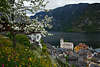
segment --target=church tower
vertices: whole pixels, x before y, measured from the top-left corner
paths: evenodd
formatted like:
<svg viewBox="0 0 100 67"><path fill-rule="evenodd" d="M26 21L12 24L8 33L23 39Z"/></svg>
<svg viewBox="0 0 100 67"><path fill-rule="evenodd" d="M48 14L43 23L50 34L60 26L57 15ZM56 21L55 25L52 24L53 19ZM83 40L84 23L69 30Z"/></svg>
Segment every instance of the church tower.
<svg viewBox="0 0 100 67"><path fill-rule="evenodd" d="M62 37L60 40L60 47L62 47L64 42L64 39Z"/></svg>

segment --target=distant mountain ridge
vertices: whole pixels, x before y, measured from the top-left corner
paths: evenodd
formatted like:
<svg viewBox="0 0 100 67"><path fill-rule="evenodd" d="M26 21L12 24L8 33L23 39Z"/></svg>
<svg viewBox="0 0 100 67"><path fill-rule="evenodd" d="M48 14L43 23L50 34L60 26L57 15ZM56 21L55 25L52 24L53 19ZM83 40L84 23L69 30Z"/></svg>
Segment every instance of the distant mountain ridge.
<svg viewBox="0 0 100 67"><path fill-rule="evenodd" d="M44 12L42 11L38 13L34 16L31 16L31 18L39 17L39 20L44 18L45 15L52 16L53 18L53 19L52 23L53 27L50 31L65 32L82 32L85 30L79 30L79 31L75 29L79 29L78 28L79 25L77 24L81 19L80 18L80 17L84 17L85 14L86 16L86 12L88 12L90 8L94 5L97 5L95 4L81 3L80 4L76 4L66 5L62 7L57 8L49 11L50 12ZM99 6L94 6L94 8L98 7ZM95 8L94 11L96 10ZM83 19L82 20L86 20L84 19Z"/></svg>

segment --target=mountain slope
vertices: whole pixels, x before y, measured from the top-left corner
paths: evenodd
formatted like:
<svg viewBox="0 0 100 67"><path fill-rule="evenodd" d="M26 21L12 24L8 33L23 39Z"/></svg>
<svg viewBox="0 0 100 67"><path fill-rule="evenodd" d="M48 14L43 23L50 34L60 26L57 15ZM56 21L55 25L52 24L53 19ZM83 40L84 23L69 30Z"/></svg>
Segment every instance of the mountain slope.
<svg viewBox="0 0 100 67"><path fill-rule="evenodd" d="M50 31L65 32L85 32L83 31L91 32L89 31L90 29L88 28L90 26L86 26L88 27L83 26L81 26L81 21L83 21L87 20L84 18L87 17L91 17L86 15L90 14L93 19L94 17L95 16L99 14L96 12L98 8L99 11L99 8L100 4L92 4L82 3L78 4L74 4L68 5L61 7L51 10L48 12L40 12L35 15L36 16L31 16L31 18L39 17L39 20L44 18L45 15L52 16L53 18L53 22L52 20L53 24L52 22L53 27ZM88 30L86 29L85 30L82 28L87 28L89 29ZM92 28L93 26L94 31L95 30L93 25L92 27L91 25ZM93 15L93 10L95 12ZM84 25L86 24L83 22ZM80 26L82 27L77 27ZM87 12L89 13L86 13ZM81 29L78 29L79 28Z"/></svg>
<svg viewBox="0 0 100 67"><path fill-rule="evenodd" d="M73 30L80 32L100 32L100 4L96 3L94 4L92 4L88 5L88 9L82 14L84 15L81 15L79 19L73 24ZM75 28L75 26L76 26L76 27Z"/></svg>

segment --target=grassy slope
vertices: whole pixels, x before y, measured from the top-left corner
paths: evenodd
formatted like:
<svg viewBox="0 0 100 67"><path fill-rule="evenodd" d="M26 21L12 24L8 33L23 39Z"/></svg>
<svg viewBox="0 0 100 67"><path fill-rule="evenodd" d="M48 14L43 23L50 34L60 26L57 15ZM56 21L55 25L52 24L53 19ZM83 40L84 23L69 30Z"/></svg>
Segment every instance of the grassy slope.
<svg viewBox="0 0 100 67"><path fill-rule="evenodd" d="M8 67L15 67L15 65L20 66L25 66L23 67L31 65L29 66L33 67L57 67L57 66L56 62L51 61L53 60L50 56L46 50L46 49L43 48L42 50L36 46L34 45L35 46L31 46L31 49L28 45L20 44L17 40L17 44L16 48L13 48L12 45L12 41L8 38L2 35L0 35L0 67L1 67L3 63L6 67L10 66Z"/></svg>

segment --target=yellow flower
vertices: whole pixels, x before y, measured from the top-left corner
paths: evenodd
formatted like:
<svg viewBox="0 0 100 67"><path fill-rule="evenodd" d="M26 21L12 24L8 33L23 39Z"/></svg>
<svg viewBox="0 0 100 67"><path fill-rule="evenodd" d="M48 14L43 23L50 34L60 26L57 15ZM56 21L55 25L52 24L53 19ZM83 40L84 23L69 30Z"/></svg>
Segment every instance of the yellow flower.
<svg viewBox="0 0 100 67"><path fill-rule="evenodd" d="M10 58L8 58L8 61L10 61Z"/></svg>
<svg viewBox="0 0 100 67"><path fill-rule="evenodd" d="M29 61L32 61L32 59L33 58L29 57Z"/></svg>
<svg viewBox="0 0 100 67"><path fill-rule="evenodd" d="M54 63L54 67L57 67L56 63L55 65Z"/></svg>

